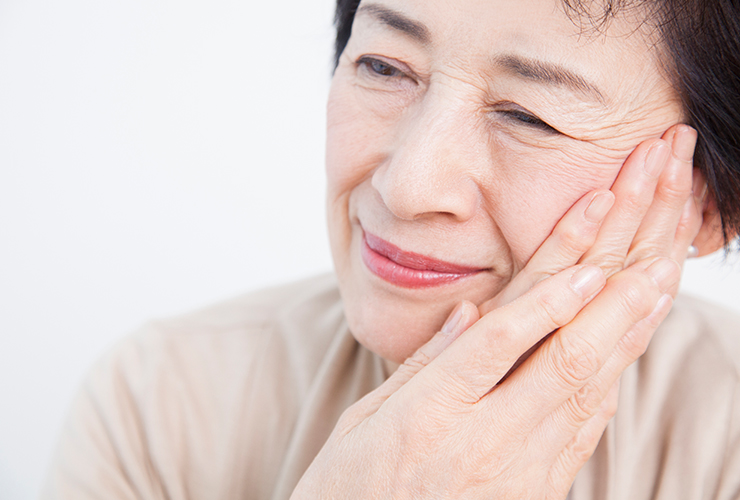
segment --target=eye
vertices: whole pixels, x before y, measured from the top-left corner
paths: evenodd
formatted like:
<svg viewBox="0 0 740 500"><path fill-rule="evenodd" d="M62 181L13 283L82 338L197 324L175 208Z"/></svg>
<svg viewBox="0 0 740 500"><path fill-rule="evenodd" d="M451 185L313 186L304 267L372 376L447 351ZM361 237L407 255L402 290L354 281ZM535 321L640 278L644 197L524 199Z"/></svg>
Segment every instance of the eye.
<svg viewBox="0 0 740 500"><path fill-rule="evenodd" d="M560 134L560 132L536 116L522 109L518 106L512 103L508 105L494 110L494 112L502 116L506 119L544 132L554 134Z"/></svg>
<svg viewBox="0 0 740 500"><path fill-rule="evenodd" d="M372 76L386 78L401 78L407 75L406 74L390 63L384 61L373 57L363 56L356 62L357 66L370 73Z"/></svg>

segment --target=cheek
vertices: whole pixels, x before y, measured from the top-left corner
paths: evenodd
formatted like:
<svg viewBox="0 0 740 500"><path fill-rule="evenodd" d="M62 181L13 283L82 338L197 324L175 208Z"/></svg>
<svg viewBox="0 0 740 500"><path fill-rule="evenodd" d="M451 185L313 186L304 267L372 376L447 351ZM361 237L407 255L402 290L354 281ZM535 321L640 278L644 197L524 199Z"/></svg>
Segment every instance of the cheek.
<svg viewBox="0 0 740 500"><path fill-rule="evenodd" d="M329 201L348 195L351 190L372 174L372 170L383 161L384 155L382 150L383 136L390 127L375 116L368 114L353 92L349 84L335 81L330 92L327 108L327 130L326 161Z"/></svg>
<svg viewBox="0 0 740 500"><path fill-rule="evenodd" d="M329 235L336 268L338 275L348 271L350 248L352 240L352 226L351 199L359 192L359 188L371 178L375 168L383 162L386 155L383 151L384 138L392 128L376 116L367 112L367 106L357 98L357 93L346 74L346 68L340 67L332 83L327 106L327 133L326 156L327 194L327 211Z"/></svg>
<svg viewBox="0 0 740 500"><path fill-rule="evenodd" d="M497 155L498 174L491 184L497 195L489 195L490 211L497 214L497 223L509 245L515 269L520 271L563 216L580 198L594 189L610 189L628 153L614 153L584 144L574 148L546 149L525 154L513 147L501 149L502 153Z"/></svg>

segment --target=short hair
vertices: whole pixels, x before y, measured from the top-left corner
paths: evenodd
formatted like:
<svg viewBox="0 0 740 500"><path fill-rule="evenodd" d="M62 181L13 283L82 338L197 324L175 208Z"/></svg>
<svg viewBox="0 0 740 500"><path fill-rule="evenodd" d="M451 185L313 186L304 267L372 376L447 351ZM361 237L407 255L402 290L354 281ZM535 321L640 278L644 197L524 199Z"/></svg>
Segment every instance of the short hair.
<svg viewBox="0 0 740 500"><path fill-rule="evenodd" d="M686 123L696 129L699 135L694 156L694 165L702 171L707 180L709 192L715 201L720 215L725 244L740 233L740 2L734 0L602 0L600 12L594 12L592 3L579 0L562 0L566 12L589 20L592 26L603 26L619 11L629 6L647 7L647 22L657 27L663 41L665 58L663 63L682 102L686 117ZM336 67L351 35L352 25L360 0L337 0L335 15L336 32L334 62Z"/></svg>

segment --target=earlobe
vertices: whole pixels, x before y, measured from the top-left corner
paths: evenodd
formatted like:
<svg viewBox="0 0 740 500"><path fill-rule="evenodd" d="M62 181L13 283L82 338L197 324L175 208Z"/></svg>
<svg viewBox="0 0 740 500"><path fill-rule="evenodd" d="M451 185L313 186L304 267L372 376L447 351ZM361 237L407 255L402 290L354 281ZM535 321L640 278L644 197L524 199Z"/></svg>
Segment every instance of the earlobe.
<svg viewBox="0 0 740 500"><path fill-rule="evenodd" d="M720 214L713 196L709 195L708 200L703 204L702 221L701 227L692 245L697 248L698 252L697 257L706 256L724 247L725 243L723 235L721 220Z"/></svg>

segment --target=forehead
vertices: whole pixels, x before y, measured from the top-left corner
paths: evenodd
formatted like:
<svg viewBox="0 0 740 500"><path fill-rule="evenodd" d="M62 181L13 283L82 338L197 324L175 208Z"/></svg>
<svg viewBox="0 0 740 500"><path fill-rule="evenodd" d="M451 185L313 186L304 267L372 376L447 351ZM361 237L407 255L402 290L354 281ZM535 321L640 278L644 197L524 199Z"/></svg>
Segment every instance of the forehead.
<svg viewBox="0 0 740 500"><path fill-rule="evenodd" d="M375 6L383 6L413 15L427 25L442 31L455 25L469 28L475 25L487 25L493 28L500 20L509 25L513 31L540 31L544 29L543 35L561 34L574 34L579 38L592 40L608 34L608 37L628 37L637 33L644 34L650 15L644 6L645 2L626 2L626 6L617 9L612 6L613 2L594 0L585 3L577 0L362 0L358 7L358 16Z"/></svg>
<svg viewBox="0 0 740 500"><path fill-rule="evenodd" d="M363 0L357 13L358 21L371 31L392 31L421 46L438 60L453 61L459 69L474 71L492 61L511 60L511 54L528 61L543 61L565 70L563 79L603 89L605 95L617 95L625 86L626 80L660 79L657 47L638 9L626 9L609 18L609 22L598 24L603 14L592 3L593 17L565 8L560 0Z"/></svg>

